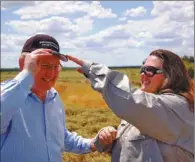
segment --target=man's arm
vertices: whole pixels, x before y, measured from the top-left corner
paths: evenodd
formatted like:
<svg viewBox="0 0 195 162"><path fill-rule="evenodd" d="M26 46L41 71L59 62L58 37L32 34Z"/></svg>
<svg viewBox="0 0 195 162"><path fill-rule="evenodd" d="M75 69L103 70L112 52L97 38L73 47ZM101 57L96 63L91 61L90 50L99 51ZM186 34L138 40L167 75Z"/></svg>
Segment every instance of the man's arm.
<svg viewBox="0 0 195 162"><path fill-rule="evenodd" d="M23 70L11 81L6 83L1 83L1 106L0 110L1 124L1 134L5 132L6 132L8 126L14 114L19 108L24 107L25 103L25 100L29 92L32 87L34 80L34 78L35 74L39 72L40 68L39 64L38 63L40 56L49 51L45 49L38 49L26 55L25 55L24 59L22 59L20 63L21 63L22 67L19 67Z"/></svg>
<svg viewBox="0 0 195 162"><path fill-rule="evenodd" d="M31 89L33 82L33 78L31 73L25 70L21 72L14 78L14 79L6 83L1 83L1 104L0 108L1 126L1 134L5 132L6 132L8 126L14 114L19 108L24 107L26 99L30 89Z"/></svg>
<svg viewBox="0 0 195 162"><path fill-rule="evenodd" d="M69 130L65 128L65 137L64 144L66 153L67 152L72 152L78 154L83 154L88 153L92 151L95 151L96 150L94 144L93 146L94 140L93 138L91 139L84 138L80 136L75 132L73 132L67 131Z"/></svg>

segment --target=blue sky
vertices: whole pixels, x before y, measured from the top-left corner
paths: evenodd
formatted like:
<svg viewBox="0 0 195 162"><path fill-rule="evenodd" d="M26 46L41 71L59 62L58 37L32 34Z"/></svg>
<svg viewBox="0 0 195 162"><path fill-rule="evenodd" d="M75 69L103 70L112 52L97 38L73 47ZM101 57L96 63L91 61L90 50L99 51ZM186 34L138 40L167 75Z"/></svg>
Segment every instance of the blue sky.
<svg viewBox="0 0 195 162"><path fill-rule="evenodd" d="M29 37L38 33L48 34L56 38L60 44L61 52L67 54L71 54L82 59L89 60L111 66L130 66L141 65L142 61L146 58L151 51L160 48L164 48L172 51L181 56L185 55L194 56L194 1L105 1L1 1L1 68L9 68L18 67L18 59L23 45ZM75 66L74 62L62 63L66 67Z"/></svg>

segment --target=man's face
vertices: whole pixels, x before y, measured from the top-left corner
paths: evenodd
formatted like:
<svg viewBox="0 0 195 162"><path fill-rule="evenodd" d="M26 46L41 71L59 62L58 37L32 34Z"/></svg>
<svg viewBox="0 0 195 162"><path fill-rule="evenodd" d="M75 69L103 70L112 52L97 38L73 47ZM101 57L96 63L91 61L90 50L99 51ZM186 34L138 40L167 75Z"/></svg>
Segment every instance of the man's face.
<svg viewBox="0 0 195 162"><path fill-rule="evenodd" d="M53 87L57 80L59 73L61 69L60 61L59 58L53 55L47 55L43 57L42 56L38 63L38 65L40 68L39 73L38 71L34 77L34 84L32 89L36 91L40 91L44 93L45 92Z"/></svg>
<svg viewBox="0 0 195 162"><path fill-rule="evenodd" d="M162 68L163 61L159 58L155 56L149 56L146 61L144 65L142 66L146 69L144 73L143 71L141 74L141 90L146 91L144 92L154 93L158 91L159 91L163 84L165 80L165 76L164 76L163 72L159 72L163 69ZM154 74L157 69L159 69L157 74ZM152 75L153 74L155 75Z"/></svg>

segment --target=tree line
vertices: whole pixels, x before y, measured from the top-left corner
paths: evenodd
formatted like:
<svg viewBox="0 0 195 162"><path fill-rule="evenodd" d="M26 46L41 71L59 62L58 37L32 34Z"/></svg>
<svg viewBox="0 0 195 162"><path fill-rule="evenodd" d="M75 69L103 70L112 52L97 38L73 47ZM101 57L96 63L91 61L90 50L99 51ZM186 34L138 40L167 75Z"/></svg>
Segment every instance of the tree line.
<svg viewBox="0 0 195 162"><path fill-rule="evenodd" d="M181 57L183 61L187 61L186 62L194 64L194 57L193 56L189 56L183 55L185 56ZM6 71L10 72L13 71L19 71L19 68L0 68L0 70L1 72ZM194 67L190 67L187 69L189 74L191 78L194 78ZM139 66L134 66L136 67L132 66L127 66L129 67L126 66L124 67L119 67L122 68L139 68ZM116 68L120 68L118 67L109 67L113 69ZM76 69L74 68L69 68L72 69ZM66 69L69 67L64 68Z"/></svg>
<svg viewBox="0 0 195 162"><path fill-rule="evenodd" d="M186 63L190 63L194 64L194 56L187 56L185 54L182 58L182 60L188 62ZM191 67L191 66L187 69L189 74L191 78L194 78L194 67Z"/></svg>
<svg viewBox="0 0 195 162"><path fill-rule="evenodd" d="M194 63L194 56L188 56L184 55L182 58L183 60L191 63Z"/></svg>

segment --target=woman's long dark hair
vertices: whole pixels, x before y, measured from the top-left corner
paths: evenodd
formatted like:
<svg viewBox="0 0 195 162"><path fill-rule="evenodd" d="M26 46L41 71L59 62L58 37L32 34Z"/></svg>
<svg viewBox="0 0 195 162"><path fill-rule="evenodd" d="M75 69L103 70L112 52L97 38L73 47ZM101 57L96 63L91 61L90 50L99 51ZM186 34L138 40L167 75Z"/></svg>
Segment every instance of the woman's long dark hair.
<svg viewBox="0 0 195 162"><path fill-rule="evenodd" d="M168 83L161 89L160 93L170 92L181 95L187 99L190 105L190 109L193 113L194 111L194 83L189 74L185 66L185 65L180 57L174 53L170 51L162 49L158 49L151 52L150 55L152 55L162 59L163 61L163 68L165 75L168 79Z"/></svg>

